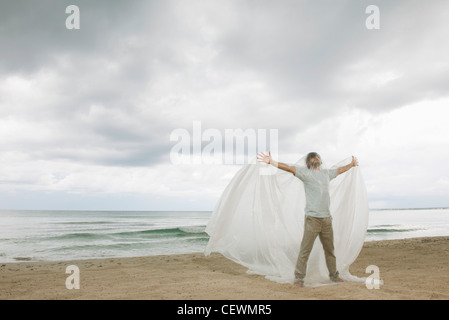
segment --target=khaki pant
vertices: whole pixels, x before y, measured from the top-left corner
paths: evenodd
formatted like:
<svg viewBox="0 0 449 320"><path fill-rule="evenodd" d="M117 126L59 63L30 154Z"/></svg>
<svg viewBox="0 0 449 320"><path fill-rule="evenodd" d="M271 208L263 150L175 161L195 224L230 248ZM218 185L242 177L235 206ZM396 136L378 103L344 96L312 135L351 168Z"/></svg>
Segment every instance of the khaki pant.
<svg viewBox="0 0 449 320"><path fill-rule="evenodd" d="M332 217L318 218L306 215L305 220L304 233L296 266L295 271L295 280L302 282L306 274L307 264L309 257L311 251L316 238L319 235L325 254L326 263L329 273L330 278L335 281L339 275L336 266L336 258L334 252L334 244L332 224Z"/></svg>

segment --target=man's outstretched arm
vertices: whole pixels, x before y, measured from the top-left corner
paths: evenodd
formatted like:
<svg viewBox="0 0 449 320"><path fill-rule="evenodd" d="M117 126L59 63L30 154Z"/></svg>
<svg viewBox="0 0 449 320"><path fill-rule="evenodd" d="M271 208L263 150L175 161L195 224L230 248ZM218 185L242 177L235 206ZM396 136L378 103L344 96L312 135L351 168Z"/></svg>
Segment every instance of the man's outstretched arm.
<svg viewBox="0 0 449 320"><path fill-rule="evenodd" d="M290 166L286 164L278 162L272 159L271 154L271 152L269 152L269 155L266 155L262 152L260 152L257 156L258 161L265 162L265 163L273 165L273 166L288 172L291 172L294 176L296 173L296 169L294 166Z"/></svg>
<svg viewBox="0 0 449 320"><path fill-rule="evenodd" d="M337 175L338 175L347 171L353 167L358 166L358 160L353 155L352 157L352 162L345 166L339 167L337 170Z"/></svg>

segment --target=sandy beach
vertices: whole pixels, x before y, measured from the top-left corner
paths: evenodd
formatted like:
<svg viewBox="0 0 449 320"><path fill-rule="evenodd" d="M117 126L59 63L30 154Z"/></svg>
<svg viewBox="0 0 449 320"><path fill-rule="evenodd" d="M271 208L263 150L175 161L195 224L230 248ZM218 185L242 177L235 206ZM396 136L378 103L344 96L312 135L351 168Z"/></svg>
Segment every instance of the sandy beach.
<svg viewBox="0 0 449 320"><path fill-rule="evenodd" d="M432 237L397 240L366 242L359 256L349 269L353 275L364 277L370 275L365 272L367 266L374 265L379 267L380 277L385 283L378 289L367 289L365 283L347 282L335 285L299 288L288 284L281 284L270 281L261 276L247 274L245 268L217 254L206 257L201 253L177 255L168 255L128 258L116 258L70 261L0 263L0 299L185 299L233 299L240 300L253 299L257 300L324 299L449 299L449 237ZM66 289L66 279L71 275L65 273L68 265L77 265L80 273L80 289Z"/></svg>

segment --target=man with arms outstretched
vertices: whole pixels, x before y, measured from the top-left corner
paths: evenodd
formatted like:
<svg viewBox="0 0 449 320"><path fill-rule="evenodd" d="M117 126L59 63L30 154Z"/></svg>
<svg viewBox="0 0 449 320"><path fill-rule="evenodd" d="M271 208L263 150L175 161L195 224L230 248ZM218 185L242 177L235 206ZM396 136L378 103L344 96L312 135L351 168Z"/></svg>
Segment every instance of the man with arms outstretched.
<svg viewBox="0 0 449 320"><path fill-rule="evenodd" d="M282 163L274 161L271 157L271 151L268 156L261 152L258 155L258 160L274 166L285 171L292 173L296 177L303 181L306 195L305 220L303 237L297 262L295 269L295 284L302 287L306 273L308 259L317 235L319 237L324 249L326 264L329 271L330 279L335 282L342 282L336 267L336 258L334 252L334 244L332 224L332 218L330 212L329 182L337 176L358 165L357 159L353 156L351 163L336 169L321 169L322 162L321 157L315 152L310 152L306 158L306 163L307 167L292 166Z"/></svg>

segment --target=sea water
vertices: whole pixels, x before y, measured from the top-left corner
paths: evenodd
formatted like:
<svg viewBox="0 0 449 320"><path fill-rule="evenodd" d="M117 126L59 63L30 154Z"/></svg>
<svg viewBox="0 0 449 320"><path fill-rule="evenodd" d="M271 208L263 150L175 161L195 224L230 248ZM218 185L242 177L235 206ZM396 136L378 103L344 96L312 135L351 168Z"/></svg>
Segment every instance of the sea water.
<svg viewBox="0 0 449 320"><path fill-rule="evenodd" d="M366 236L366 241L385 240L421 237L444 236L449 236L449 208L439 208L435 209L397 209L375 210L370 210L368 228Z"/></svg>
<svg viewBox="0 0 449 320"><path fill-rule="evenodd" d="M200 252L204 250L208 240L208 236L205 232L205 228L212 212L197 211L141 211L135 212L115 211L0 211L0 262L21 261L52 260L64 260L115 257L123 257Z"/></svg>
<svg viewBox="0 0 449 320"><path fill-rule="evenodd" d="M18 211L2 210L0 214L0 262L34 261L47 260L69 260L114 257L125 257L203 252L209 239L205 229L212 213L208 211ZM370 213L366 241L449 235L449 209L409 209L405 210L371 210Z"/></svg>

